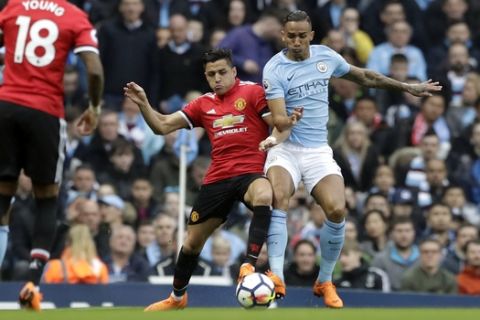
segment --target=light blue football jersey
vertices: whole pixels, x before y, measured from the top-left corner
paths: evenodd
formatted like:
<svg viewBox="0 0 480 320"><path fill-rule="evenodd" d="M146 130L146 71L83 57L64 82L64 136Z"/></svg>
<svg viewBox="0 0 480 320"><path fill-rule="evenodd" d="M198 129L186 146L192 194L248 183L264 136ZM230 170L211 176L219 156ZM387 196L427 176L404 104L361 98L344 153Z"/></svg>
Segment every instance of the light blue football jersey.
<svg viewBox="0 0 480 320"><path fill-rule="evenodd" d="M350 71L350 65L337 53L328 47L321 45L310 45L310 58L302 61L294 61L287 58L285 49L273 56L264 67L263 74L263 83L267 100L285 98L287 113L291 113L295 107L304 107L303 118L293 128L288 141L305 147L316 148L327 144L328 100L328 84L331 77L341 77Z"/></svg>

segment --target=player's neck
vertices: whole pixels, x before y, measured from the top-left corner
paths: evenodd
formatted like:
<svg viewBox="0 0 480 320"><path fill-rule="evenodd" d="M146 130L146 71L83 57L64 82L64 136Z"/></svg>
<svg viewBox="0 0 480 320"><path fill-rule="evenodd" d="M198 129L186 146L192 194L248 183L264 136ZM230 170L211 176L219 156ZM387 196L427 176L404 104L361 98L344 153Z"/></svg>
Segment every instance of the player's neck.
<svg viewBox="0 0 480 320"><path fill-rule="evenodd" d="M298 62L306 60L310 57L310 53L309 48L307 51L300 54L296 54L287 49L286 53L286 57L290 60Z"/></svg>

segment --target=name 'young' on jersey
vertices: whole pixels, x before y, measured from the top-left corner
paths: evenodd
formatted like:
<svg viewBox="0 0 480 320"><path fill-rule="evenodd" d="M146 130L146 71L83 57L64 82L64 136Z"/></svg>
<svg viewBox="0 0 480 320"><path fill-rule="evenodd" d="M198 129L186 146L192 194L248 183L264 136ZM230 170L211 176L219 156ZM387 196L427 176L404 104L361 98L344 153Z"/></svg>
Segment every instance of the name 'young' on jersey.
<svg viewBox="0 0 480 320"><path fill-rule="evenodd" d="M269 135L269 128L263 117L269 114L264 92L260 85L250 82L242 82L237 79L233 87L224 96L219 96L213 93L208 93L194 100L185 106L181 111L189 124L190 128L197 127L204 127L212 146L211 156L212 162L202 183L206 184L245 174L254 173L263 174L263 170L266 156L265 152L259 151L258 144Z"/></svg>
<svg viewBox="0 0 480 320"><path fill-rule="evenodd" d="M3 35L4 44L6 49L5 58L4 82L0 88L0 99L23 106L39 110L60 118L64 117L63 94L63 81L65 62L70 50L76 53L88 51L98 53L95 30L89 21L85 12L65 0L9 0L7 5L0 13L0 30Z"/></svg>
<svg viewBox="0 0 480 320"><path fill-rule="evenodd" d="M310 58L302 61L294 61L287 58L285 49L273 56L266 65L263 72L263 83L267 100L283 98L286 104L287 114L291 113L295 107L304 107L303 118L293 127L288 141L305 147L316 148L327 144L328 100L328 85L331 77L341 77L350 71L350 65L335 51L323 45L310 45Z"/></svg>

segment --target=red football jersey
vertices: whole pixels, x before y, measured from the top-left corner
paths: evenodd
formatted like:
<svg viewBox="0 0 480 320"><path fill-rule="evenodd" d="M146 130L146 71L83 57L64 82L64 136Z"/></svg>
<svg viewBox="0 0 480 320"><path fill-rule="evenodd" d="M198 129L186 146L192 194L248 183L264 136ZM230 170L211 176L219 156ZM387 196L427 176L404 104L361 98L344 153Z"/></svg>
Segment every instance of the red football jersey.
<svg viewBox="0 0 480 320"><path fill-rule="evenodd" d="M236 81L234 86L223 96L219 96L213 93L208 93L190 102L182 111L191 128L196 127L203 127L206 131L212 146L211 156L212 162L207 172L204 180L205 184L249 173L263 173L266 153L258 150L259 143L269 135L269 127L261 117L269 112L263 88L255 83Z"/></svg>
<svg viewBox="0 0 480 320"><path fill-rule="evenodd" d="M58 117L64 117L63 96L63 80L65 64L69 52L72 48L74 52L91 51L98 53L96 36L95 31L84 12L65 0L9 0L7 5L0 13L0 28L3 34L4 44L6 49L5 58L4 82L0 89L0 99L42 111Z"/></svg>

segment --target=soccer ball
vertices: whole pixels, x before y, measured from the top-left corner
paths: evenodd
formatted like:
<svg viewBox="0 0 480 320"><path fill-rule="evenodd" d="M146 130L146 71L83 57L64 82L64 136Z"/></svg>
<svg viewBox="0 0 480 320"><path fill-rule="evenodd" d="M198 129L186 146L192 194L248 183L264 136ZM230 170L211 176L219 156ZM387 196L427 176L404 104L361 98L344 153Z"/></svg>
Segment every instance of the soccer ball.
<svg viewBox="0 0 480 320"><path fill-rule="evenodd" d="M274 284L270 278L263 274L259 273L254 273L244 277L243 281L239 283L236 289L236 296L239 303L245 308L252 308L257 306L268 307L275 297Z"/></svg>

